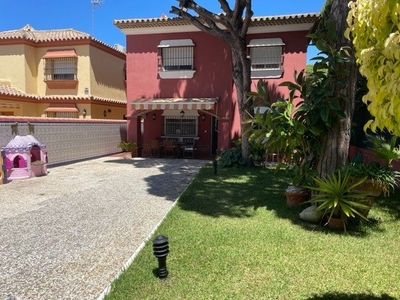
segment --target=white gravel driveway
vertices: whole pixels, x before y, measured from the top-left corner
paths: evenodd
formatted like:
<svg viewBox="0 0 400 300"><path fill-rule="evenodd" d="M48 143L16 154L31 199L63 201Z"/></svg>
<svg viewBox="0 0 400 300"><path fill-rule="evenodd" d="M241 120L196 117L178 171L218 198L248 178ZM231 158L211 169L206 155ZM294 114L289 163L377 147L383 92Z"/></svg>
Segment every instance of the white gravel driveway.
<svg viewBox="0 0 400 300"><path fill-rule="evenodd" d="M121 157L105 157L97 159L51 168L48 175L24 180L13 181L7 184L0 185L0 299L14 300L37 299L97 299L171 208L178 197L187 186L198 171L208 161L175 159L125 159Z"/></svg>

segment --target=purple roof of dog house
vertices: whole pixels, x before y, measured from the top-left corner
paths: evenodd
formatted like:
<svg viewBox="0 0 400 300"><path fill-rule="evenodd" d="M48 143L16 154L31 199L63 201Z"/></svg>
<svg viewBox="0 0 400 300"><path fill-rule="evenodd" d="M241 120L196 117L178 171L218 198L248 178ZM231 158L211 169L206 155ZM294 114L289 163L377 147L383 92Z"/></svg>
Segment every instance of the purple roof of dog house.
<svg viewBox="0 0 400 300"><path fill-rule="evenodd" d="M42 149L46 148L46 146L38 141L31 135L21 136L17 135L7 144L8 145L2 148L5 150L23 150L33 148L31 147L35 145L38 146Z"/></svg>

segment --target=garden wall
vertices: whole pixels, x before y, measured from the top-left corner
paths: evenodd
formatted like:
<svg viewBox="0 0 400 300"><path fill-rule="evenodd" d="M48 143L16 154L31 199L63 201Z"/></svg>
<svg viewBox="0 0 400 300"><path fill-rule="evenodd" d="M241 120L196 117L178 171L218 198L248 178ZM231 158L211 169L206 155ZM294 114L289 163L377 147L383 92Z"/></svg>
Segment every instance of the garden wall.
<svg viewBox="0 0 400 300"><path fill-rule="evenodd" d="M122 150L116 147L120 141L126 139L126 121L122 120L83 120L51 118L4 117L0 117L0 148L6 146L15 135L26 135L31 134L40 142L46 145L48 156L48 165L53 165L67 163L116 153Z"/></svg>

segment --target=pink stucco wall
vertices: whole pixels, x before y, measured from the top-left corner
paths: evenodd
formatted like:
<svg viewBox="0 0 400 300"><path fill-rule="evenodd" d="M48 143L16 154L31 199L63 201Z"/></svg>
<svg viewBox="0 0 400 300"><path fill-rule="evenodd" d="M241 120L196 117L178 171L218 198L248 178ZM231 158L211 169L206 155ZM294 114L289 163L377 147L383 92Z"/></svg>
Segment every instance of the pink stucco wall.
<svg viewBox="0 0 400 300"><path fill-rule="evenodd" d="M138 98L181 97L218 97L219 101L215 112L222 117L227 117L218 121L218 149L228 148L232 138L240 135L240 123L236 101L236 96L232 78L232 64L230 47L225 42L215 37L202 32L190 32L188 33L180 33L127 36L127 112L129 116L132 112L130 105L131 101ZM168 40L170 39L192 39L195 45L194 58L194 65L196 72L192 79L160 79L158 75L158 46L161 40ZM247 41L256 38L281 38L284 42L284 75L278 79L269 79L270 95L273 100L279 97L286 97L288 93L286 88L277 86L283 81L292 80L294 70L304 69L306 65L306 32L290 32L249 35ZM156 111L149 114L144 121L145 132L142 140L154 139L162 135L163 126L162 122L161 111ZM211 120L209 115L205 121L199 120L199 135L202 143L210 143ZM128 139L138 140L139 125L136 119L128 120ZM258 79L252 81L253 90L255 89ZM156 121L151 118L152 113L156 113Z"/></svg>

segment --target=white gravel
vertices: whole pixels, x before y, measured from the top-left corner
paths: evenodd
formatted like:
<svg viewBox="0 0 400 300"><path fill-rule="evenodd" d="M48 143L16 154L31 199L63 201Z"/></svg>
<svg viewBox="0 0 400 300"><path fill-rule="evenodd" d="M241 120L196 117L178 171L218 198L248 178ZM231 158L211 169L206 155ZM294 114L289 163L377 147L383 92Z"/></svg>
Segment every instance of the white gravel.
<svg viewBox="0 0 400 300"><path fill-rule="evenodd" d="M166 214L197 172L207 161L198 160L137 158L131 159L115 156L92 160L51 168L48 175L24 180L16 180L0 186L0 299L14 300L37 299L43 300L50 299L97 299Z"/></svg>

